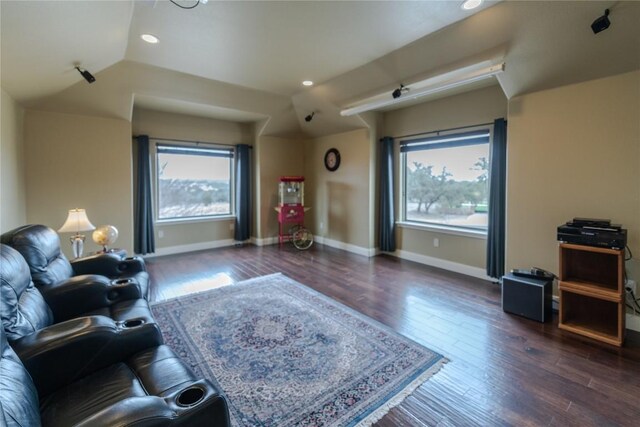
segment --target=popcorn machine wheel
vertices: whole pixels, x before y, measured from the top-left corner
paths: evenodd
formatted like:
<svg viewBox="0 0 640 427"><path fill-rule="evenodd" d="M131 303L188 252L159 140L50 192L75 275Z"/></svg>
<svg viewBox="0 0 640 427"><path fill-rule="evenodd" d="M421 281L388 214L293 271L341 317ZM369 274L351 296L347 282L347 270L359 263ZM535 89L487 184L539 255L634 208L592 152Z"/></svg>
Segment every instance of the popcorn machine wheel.
<svg viewBox="0 0 640 427"><path fill-rule="evenodd" d="M313 243L313 235L304 226L304 215L310 208L304 206L304 177L300 176L281 176L279 186L279 201L278 206L274 209L278 212L279 232L279 243L281 244L287 241L291 241L296 248L302 250L308 249Z"/></svg>

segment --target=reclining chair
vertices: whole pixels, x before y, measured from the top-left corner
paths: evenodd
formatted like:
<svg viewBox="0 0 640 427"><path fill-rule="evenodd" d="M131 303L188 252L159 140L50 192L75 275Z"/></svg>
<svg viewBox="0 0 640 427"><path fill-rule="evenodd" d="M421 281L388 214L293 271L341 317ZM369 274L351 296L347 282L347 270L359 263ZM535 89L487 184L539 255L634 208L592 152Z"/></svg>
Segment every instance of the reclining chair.
<svg viewBox="0 0 640 427"><path fill-rule="evenodd" d="M105 297L73 298L73 304L83 304L75 308L58 297L50 308L31 280L28 265L17 251L5 245L0 245L0 314L2 319L0 358L0 425L17 426L59 426L130 425L141 426L196 425L229 426L228 410L224 399L210 382L196 379L193 373L162 341L160 331L151 316L146 300L139 299L140 305L129 310L114 310L123 316L118 320L103 316L74 317L76 312L93 309ZM57 317L71 319L53 324Z"/></svg>
<svg viewBox="0 0 640 427"><path fill-rule="evenodd" d="M98 282L106 285L108 281L117 284L130 284L138 289L137 298L148 298L149 278L143 259L138 257L125 257L116 253L107 253L90 256L74 260L70 263L61 251L59 235L52 229L43 225L26 225L7 232L0 236L0 242L12 247L22 254L29 266L34 283L39 287L55 285L73 278L77 287L80 281Z"/></svg>
<svg viewBox="0 0 640 427"><path fill-rule="evenodd" d="M73 351L59 354L65 359L42 360L48 369L38 369L37 373L29 372L8 343L4 331L0 327L0 426L54 427L73 426L216 426L225 427L230 425L226 401L208 380L197 380L189 368L166 346L153 347L129 356L112 355L109 365L84 372L85 376L70 375L51 383L50 373L55 372L59 366L81 358Z"/></svg>
<svg viewBox="0 0 640 427"><path fill-rule="evenodd" d="M34 285L29 272L29 268L23 257L11 247L0 244L0 317L8 340L19 346L23 343L29 343L39 335L46 338L38 343L52 342L60 333L72 331L85 331L89 326L105 334L113 334L114 343L123 336L135 340L139 340L147 346L162 344L162 336L152 316L147 300L126 298L133 292L128 292L125 287L117 296L125 299L113 298L113 290L111 286L106 287L96 284L76 286L70 281L47 292L47 286L43 287L44 295Z"/></svg>

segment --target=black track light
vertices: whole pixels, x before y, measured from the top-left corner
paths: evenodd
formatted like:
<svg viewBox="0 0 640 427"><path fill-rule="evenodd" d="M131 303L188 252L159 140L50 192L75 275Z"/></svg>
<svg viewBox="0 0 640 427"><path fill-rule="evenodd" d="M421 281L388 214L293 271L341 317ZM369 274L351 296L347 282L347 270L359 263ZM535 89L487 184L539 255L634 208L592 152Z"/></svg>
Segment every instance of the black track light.
<svg viewBox="0 0 640 427"><path fill-rule="evenodd" d="M315 114L315 112L312 112L312 113L306 116L305 119L306 122L311 122Z"/></svg>
<svg viewBox="0 0 640 427"><path fill-rule="evenodd" d="M95 78L90 72L85 69L81 69L81 68L77 66L75 67L83 77L88 83L92 83L95 82L96 79Z"/></svg>
<svg viewBox="0 0 640 427"><path fill-rule="evenodd" d="M596 34L607 29L610 25L611 23L608 17L611 10L607 9L606 9L603 16L598 17L591 25L592 31Z"/></svg>
<svg viewBox="0 0 640 427"><path fill-rule="evenodd" d="M408 90L402 83L399 88L395 89L392 93L392 97L395 99L399 98L402 94Z"/></svg>

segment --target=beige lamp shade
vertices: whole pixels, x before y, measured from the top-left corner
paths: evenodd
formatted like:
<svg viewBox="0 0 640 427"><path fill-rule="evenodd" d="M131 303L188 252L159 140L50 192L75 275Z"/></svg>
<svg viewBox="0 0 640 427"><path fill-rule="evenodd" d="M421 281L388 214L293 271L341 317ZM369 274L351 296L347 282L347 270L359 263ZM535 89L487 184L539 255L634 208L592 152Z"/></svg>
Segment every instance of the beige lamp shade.
<svg viewBox="0 0 640 427"><path fill-rule="evenodd" d="M86 231L93 230L96 228L89 220L86 214L85 209L73 209L69 211L68 216L65 222L62 226L58 231L63 233L66 232L70 232L77 233L81 231Z"/></svg>

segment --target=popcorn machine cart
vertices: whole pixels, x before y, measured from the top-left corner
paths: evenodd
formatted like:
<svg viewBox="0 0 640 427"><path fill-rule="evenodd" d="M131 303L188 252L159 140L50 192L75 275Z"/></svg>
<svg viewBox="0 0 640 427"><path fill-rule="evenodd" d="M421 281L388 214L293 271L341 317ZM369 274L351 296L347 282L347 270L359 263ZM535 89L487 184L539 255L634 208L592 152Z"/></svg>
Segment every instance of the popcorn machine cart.
<svg viewBox="0 0 640 427"><path fill-rule="evenodd" d="M279 205L274 209L278 212L279 232L279 244L291 241L295 247L302 250L307 249L313 244L313 236L304 226L304 218L305 212L311 208L304 208L304 177L300 176L281 176L279 186Z"/></svg>

